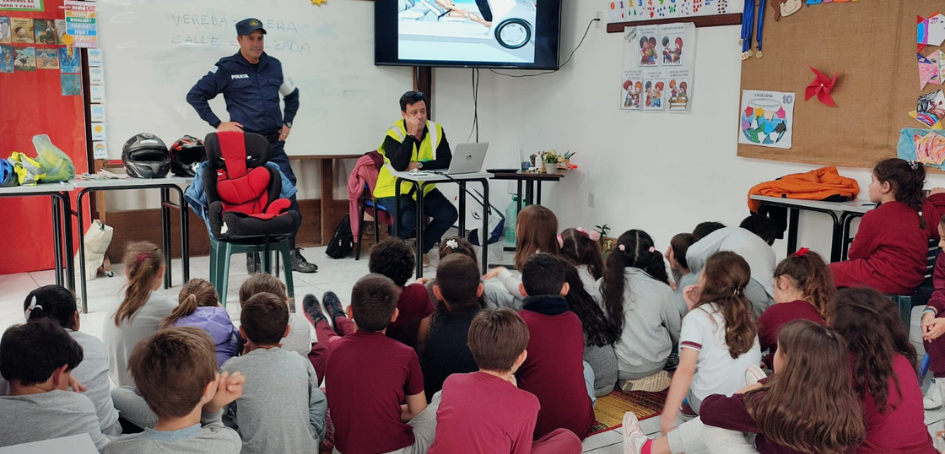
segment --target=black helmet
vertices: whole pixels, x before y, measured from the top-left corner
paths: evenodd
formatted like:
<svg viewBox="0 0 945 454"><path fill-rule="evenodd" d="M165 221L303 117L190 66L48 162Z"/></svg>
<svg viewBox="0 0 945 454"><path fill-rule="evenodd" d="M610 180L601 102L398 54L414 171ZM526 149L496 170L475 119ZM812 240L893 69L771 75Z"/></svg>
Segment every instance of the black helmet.
<svg viewBox="0 0 945 454"><path fill-rule="evenodd" d="M173 144L170 149L171 172L175 175L185 177L194 177L196 165L207 160L204 142L201 140L192 136L185 135Z"/></svg>
<svg viewBox="0 0 945 454"><path fill-rule="evenodd" d="M170 156L166 145L161 139L151 133L139 133L131 138L124 144L122 154L122 161L129 176L137 178L162 178L166 176L170 168Z"/></svg>

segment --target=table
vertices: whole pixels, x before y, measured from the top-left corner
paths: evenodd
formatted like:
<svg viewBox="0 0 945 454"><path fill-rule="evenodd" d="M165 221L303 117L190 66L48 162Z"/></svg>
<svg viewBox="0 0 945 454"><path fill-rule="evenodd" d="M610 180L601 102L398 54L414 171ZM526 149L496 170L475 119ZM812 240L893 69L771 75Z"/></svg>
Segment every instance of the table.
<svg viewBox="0 0 945 454"><path fill-rule="evenodd" d="M406 181L412 184L417 194L421 194L426 186L433 183L446 183L455 182L460 186L459 207L459 229L461 235L465 235L465 224L466 182L479 182L483 188L483 205L482 234L484 238L488 239L489 235L488 219L489 215L489 180L493 174L485 172L451 175L444 175L425 172L416 173L402 172L389 168L395 179L395 197L399 198L401 194L401 180ZM423 270L422 253L422 235L424 215L423 210L422 197L417 197L416 248L416 279L421 278ZM482 259L481 263L483 275L487 273L488 255L488 244L485 240L482 249ZM394 236L400 232L399 201L393 212L394 220Z"/></svg>
<svg viewBox="0 0 945 454"><path fill-rule="evenodd" d="M65 287L71 290L75 290L75 272L72 257L74 247L72 233L71 210L71 200L68 193L74 189L73 182L40 184L35 186L20 186L0 188L0 197L19 197L42 196L50 197L52 204L54 247L56 270L56 284L62 286L65 281Z"/></svg>
<svg viewBox="0 0 945 454"><path fill-rule="evenodd" d="M183 281L189 280L189 242L188 207L180 185L189 185L194 179L190 177L181 177L173 176L159 179L140 179L136 178L103 180L78 180L74 182L75 188L80 190L76 199L76 213L80 237L84 234L83 207L82 199L86 194L102 191L148 189L161 189L162 244L162 250L165 256L164 289L172 287L170 224L169 214L172 208L180 212L181 232L181 253ZM86 282L85 277L85 256L84 241L80 241L79 254L82 310L84 314L88 311ZM170 195L171 190L175 190L179 197L179 205L171 202Z"/></svg>
<svg viewBox="0 0 945 454"><path fill-rule="evenodd" d="M754 195L749 198L760 202L758 207L771 206L777 206L789 209L789 222L788 227L787 250L788 256L797 250L798 222L798 217L801 210L824 213L830 216L833 222L833 229L831 239L831 251L830 262L836 262L843 259L846 248L846 239L849 235L849 230L852 219L860 216L877 206L864 200L856 200L848 202L833 202L793 199Z"/></svg>
<svg viewBox="0 0 945 454"><path fill-rule="evenodd" d="M545 181L550 181L555 182L566 176L569 171L568 169L560 169L555 173L551 174L543 173L537 173L525 171L507 172L501 172L493 170L488 171L494 180L513 180L517 181L517 206L519 213L523 206L523 200L525 206L533 204L541 204L541 183ZM523 182L525 185L525 197L523 198Z"/></svg>

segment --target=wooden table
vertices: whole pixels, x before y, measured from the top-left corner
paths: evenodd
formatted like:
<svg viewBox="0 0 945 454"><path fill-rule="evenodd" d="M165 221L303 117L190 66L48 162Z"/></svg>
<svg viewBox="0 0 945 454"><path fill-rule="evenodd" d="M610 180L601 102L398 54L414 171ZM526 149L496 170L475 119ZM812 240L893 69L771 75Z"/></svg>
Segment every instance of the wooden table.
<svg viewBox="0 0 945 454"><path fill-rule="evenodd" d="M504 172L492 170L487 171L492 174L492 180L514 180L517 182L518 210L520 212L523 205L523 200L525 206L533 204L541 204L541 183L545 181L550 181L555 182L566 176L570 170L566 169L560 169L555 173L538 173L525 171L509 172ZM525 195L523 199L523 182L525 185Z"/></svg>

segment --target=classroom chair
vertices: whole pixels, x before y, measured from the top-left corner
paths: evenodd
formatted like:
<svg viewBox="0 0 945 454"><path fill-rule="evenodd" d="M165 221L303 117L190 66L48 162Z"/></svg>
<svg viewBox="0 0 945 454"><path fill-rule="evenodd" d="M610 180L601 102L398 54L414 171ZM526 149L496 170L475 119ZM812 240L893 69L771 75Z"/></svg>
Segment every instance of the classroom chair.
<svg viewBox="0 0 945 454"><path fill-rule="evenodd" d="M934 268L938 255L941 251L936 240L930 240L927 258L927 269L924 281L912 295L886 295L899 307L900 316L906 327L907 331L911 329L911 322L912 308L916 306L923 306L927 304L934 290L932 279Z"/></svg>
<svg viewBox="0 0 945 454"><path fill-rule="evenodd" d="M364 217L367 212L373 217L374 236L375 244L380 241L380 223L379 219L383 218L383 222L390 229L393 224L393 219L387 209L377 203L368 185L365 184L358 202L359 209L358 224L358 237L355 246L355 259L360 260L361 249L364 230ZM387 216L382 216L383 212Z"/></svg>
<svg viewBox="0 0 945 454"><path fill-rule="evenodd" d="M288 294L294 297L289 238L299 225L300 217L298 212L291 208L290 199L280 198L282 187L281 174L276 170L266 166L271 150L268 140L261 135L241 132L215 132L207 135L205 141L209 169L202 174L204 188L207 195L211 245L211 282L215 287L222 303L226 301L230 255L241 252L261 252L261 262L267 273L271 271L270 251L274 249L282 253Z"/></svg>

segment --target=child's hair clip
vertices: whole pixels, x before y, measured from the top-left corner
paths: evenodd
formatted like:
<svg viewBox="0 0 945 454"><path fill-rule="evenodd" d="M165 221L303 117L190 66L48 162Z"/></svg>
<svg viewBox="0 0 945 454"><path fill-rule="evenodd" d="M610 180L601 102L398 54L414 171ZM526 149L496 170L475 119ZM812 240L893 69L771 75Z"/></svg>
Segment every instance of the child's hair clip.
<svg viewBox="0 0 945 454"><path fill-rule="evenodd" d="M37 299L35 295L31 298L31 302L27 309L26 309L24 314L27 321L29 321L31 312L36 309L43 309L43 307L42 306L37 304Z"/></svg>
<svg viewBox="0 0 945 454"><path fill-rule="evenodd" d="M912 169L913 170L917 170L920 163L915 160L908 160L909 164Z"/></svg>
<svg viewBox="0 0 945 454"><path fill-rule="evenodd" d="M652 246L648 249L648 252L653 253L655 252L655 248L656 247Z"/></svg>
<svg viewBox="0 0 945 454"><path fill-rule="evenodd" d="M621 252L625 252L626 250L626 248L624 244L620 244L619 243L618 248Z"/></svg>
<svg viewBox="0 0 945 454"><path fill-rule="evenodd" d="M564 241L562 235L558 234L556 237L559 247L563 247L564 245Z"/></svg>
<svg viewBox="0 0 945 454"><path fill-rule="evenodd" d="M575 228L575 230L585 235L590 239L593 241L599 241L600 237L600 233L596 231L587 232L584 228L579 226Z"/></svg>
<svg viewBox="0 0 945 454"><path fill-rule="evenodd" d="M146 253L138 253L135 259L137 264L140 264L145 260L150 257L150 254Z"/></svg>
<svg viewBox="0 0 945 454"><path fill-rule="evenodd" d="M458 243L455 239L451 239L446 241L446 246L450 248L452 250L456 250L459 246L458 247Z"/></svg>
<svg viewBox="0 0 945 454"><path fill-rule="evenodd" d="M810 249L805 247L802 247L794 253L790 255L796 257L801 257L805 256L809 251L810 253Z"/></svg>

